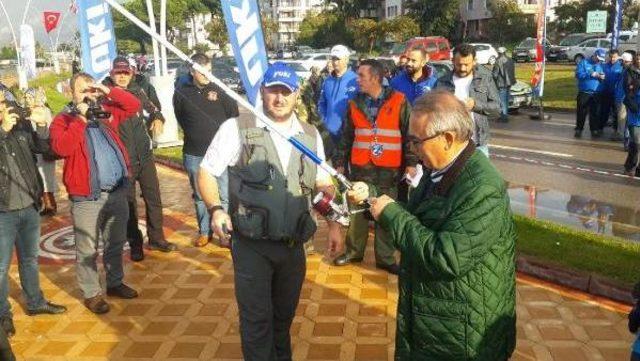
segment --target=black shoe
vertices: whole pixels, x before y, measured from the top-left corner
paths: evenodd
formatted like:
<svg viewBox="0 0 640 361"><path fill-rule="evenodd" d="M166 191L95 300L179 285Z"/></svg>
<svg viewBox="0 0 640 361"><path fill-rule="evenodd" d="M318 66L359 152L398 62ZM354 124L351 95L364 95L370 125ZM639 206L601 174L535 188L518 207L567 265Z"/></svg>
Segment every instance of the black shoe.
<svg viewBox="0 0 640 361"><path fill-rule="evenodd" d="M602 135L602 131L600 130L595 130L597 131L592 131L591 134L592 138L600 138Z"/></svg>
<svg viewBox="0 0 640 361"><path fill-rule="evenodd" d="M398 265L394 263L395 264L388 265L378 264L377 262L376 267L377 268L382 269L387 271L387 272L391 274L398 275L400 269Z"/></svg>
<svg viewBox="0 0 640 361"><path fill-rule="evenodd" d="M575 130L574 137L577 138L581 138L582 136L582 130Z"/></svg>
<svg viewBox="0 0 640 361"><path fill-rule="evenodd" d="M129 238L128 243L130 247L130 257L131 261L135 262L139 262L143 260L144 258L143 246L143 242L142 239L133 238Z"/></svg>
<svg viewBox="0 0 640 361"><path fill-rule="evenodd" d="M346 255L348 254L344 254L340 256L338 256L335 260L334 258L333 264L336 266L344 266L351 263L358 263L362 261L363 259L362 257L356 258L350 258Z"/></svg>
<svg viewBox="0 0 640 361"><path fill-rule="evenodd" d="M163 252L171 252L176 250L177 249L176 245L165 240L162 240L158 241L150 241L148 245L149 249L153 250L157 250Z"/></svg>
<svg viewBox="0 0 640 361"><path fill-rule="evenodd" d="M61 305L57 305L50 302L46 302L45 304L35 309L29 310L26 311L27 315L32 316L42 314L61 314L67 311L66 307Z"/></svg>
<svg viewBox="0 0 640 361"><path fill-rule="evenodd" d="M123 283L118 286L109 288L107 288L107 295L113 297L117 297L125 299L130 299L137 298L138 296L138 292Z"/></svg>
<svg viewBox="0 0 640 361"><path fill-rule="evenodd" d="M8 337L14 336L16 331L11 317L3 317L1 318L0 319L0 325Z"/></svg>
<svg viewBox="0 0 640 361"><path fill-rule="evenodd" d="M110 312L110 307L108 303L104 299L101 294L91 298L89 298L84 300L84 305L92 312L96 314L104 314Z"/></svg>

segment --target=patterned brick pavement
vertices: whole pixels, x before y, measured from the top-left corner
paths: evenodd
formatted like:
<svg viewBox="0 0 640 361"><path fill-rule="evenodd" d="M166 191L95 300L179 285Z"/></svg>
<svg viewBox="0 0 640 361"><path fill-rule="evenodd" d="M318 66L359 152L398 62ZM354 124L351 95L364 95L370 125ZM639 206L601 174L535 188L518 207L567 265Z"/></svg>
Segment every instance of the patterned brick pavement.
<svg viewBox="0 0 640 361"><path fill-rule="evenodd" d="M237 360L241 358L230 252L212 245L199 250L191 247L190 242L196 231L187 178L182 173L158 166L165 207L165 226L168 237L181 246L179 252L171 254L148 252L144 263L126 263L126 281L140 291L140 298L133 300L110 300L113 309L108 315L96 316L83 307L75 280L68 204L62 202L58 216L45 220L43 227L41 280L45 295L53 301L69 306L69 312L62 316L26 316L22 307L16 266L11 269L11 296L17 333L11 341L19 360L87 360ZM397 279L373 268L373 250L368 248L364 265L339 268L329 266L321 255L310 256L299 308L292 329L295 360L392 360L397 292ZM556 360L560 361L605 360L613 361L628 360L632 338L626 329L626 308L519 276L517 299L518 323L518 348L513 360ZM317 249L322 250L323 240L319 237L315 242Z"/></svg>

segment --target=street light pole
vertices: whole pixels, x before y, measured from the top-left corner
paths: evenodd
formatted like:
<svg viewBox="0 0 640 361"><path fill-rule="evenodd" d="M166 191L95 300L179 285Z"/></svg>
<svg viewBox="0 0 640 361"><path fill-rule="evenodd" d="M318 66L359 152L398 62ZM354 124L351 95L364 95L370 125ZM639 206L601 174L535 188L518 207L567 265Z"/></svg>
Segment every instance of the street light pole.
<svg viewBox="0 0 640 361"><path fill-rule="evenodd" d="M14 42L16 52L17 62L17 72L19 84L19 88L26 88L27 84L23 84L25 79L21 76L22 72L22 64L20 51L16 35L9 16L7 11L2 0L0 0L0 6L8 22L9 26Z"/></svg>

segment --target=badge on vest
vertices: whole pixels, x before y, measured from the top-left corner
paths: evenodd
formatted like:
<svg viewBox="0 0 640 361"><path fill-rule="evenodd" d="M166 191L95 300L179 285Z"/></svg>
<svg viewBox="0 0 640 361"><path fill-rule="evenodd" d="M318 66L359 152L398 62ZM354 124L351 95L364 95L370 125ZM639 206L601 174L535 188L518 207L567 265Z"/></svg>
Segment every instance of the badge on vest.
<svg viewBox="0 0 640 361"><path fill-rule="evenodd" d="M216 101L218 99L218 95L217 92L213 91L209 91L207 97L208 100L211 101Z"/></svg>
<svg viewBox="0 0 640 361"><path fill-rule="evenodd" d="M378 143L376 143L371 146L371 151L373 156L375 157L379 157L383 154L384 148L383 150L383 145Z"/></svg>

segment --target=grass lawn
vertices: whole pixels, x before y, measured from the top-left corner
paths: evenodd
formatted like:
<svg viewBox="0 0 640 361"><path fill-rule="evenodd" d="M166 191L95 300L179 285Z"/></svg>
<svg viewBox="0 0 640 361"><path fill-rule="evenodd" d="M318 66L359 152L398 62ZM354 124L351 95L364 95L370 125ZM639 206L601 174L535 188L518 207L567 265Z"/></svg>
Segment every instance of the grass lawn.
<svg viewBox="0 0 640 361"><path fill-rule="evenodd" d="M577 91L576 80L574 76L575 69L574 65L546 63L545 82L543 99L543 103L545 107L572 109L576 109L576 99ZM516 78L530 85L530 83L535 67L534 63L518 63L516 66Z"/></svg>
<svg viewBox="0 0 640 361"><path fill-rule="evenodd" d="M523 216L514 216L518 232L517 250L520 254L532 256L538 259L567 268L602 276L627 285L632 285L640 280L640 244L612 237L607 237L577 230L550 222L531 219Z"/></svg>
<svg viewBox="0 0 640 361"><path fill-rule="evenodd" d="M182 146L175 147L171 147L159 148L154 149L154 154L158 157L164 158L178 163L182 164Z"/></svg>

